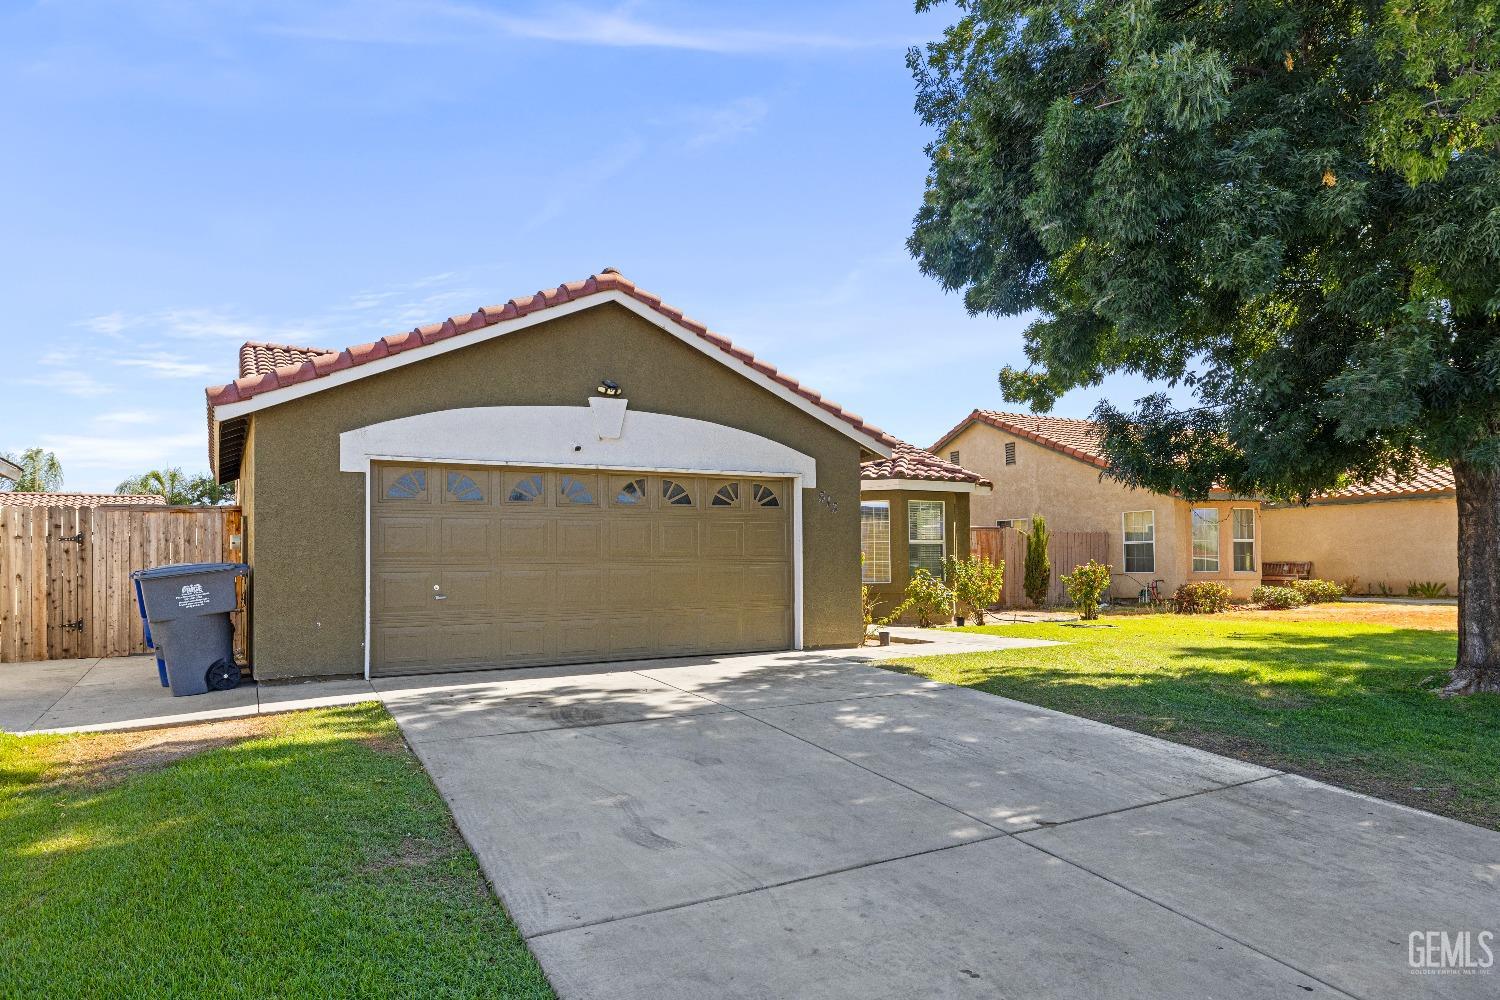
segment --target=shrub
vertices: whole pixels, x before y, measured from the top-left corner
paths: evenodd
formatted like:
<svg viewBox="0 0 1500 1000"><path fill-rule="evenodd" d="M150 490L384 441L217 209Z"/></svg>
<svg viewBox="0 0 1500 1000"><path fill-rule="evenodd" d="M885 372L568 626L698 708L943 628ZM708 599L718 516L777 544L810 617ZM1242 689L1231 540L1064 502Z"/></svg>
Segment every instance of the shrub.
<svg viewBox="0 0 1500 1000"><path fill-rule="evenodd" d="M1111 577L1111 567L1091 559L1087 564L1077 566L1072 573L1063 575L1062 579L1069 600L1084 620L1097 619L1100 600L1109 589Z"/></svg>
<svg viewBox="0 0 1500 1000"><path fill-rule="evenodd" d="M1317 579L1293 580L1289 586L1303 597L1306 603L1312 604L1339 601L1346 595L1347 589L1340 584L1332 581Z"/></svg>
<svg viewBox="0 0 1500 1000"><path fill-rule="evenodd" d="M1173 600L1176 610L1183 614L1211 614L1228 610L1231 594L1229 587L1214 580L1180 584L1174 594Z"/></svg>
<svg viewBox="0 0 1500 1000"><path fill-rule="evenodd" d="M952 618L953 593L942 581L923 568L917 568L906 588L906 598L892 615L897 616L909 610L916 616L918 627L929 627L939 622L948 622Z"/></svg>
<svg viewBox="0 0 1500 1000"><path fill-rule="evenodd" d="M1302 606L1308 602L1295 588L1283 586L1263 586L1256 587L1252 592L1251 600L1263 608L1273 610L1281 610Z"/></svg>
<svg viewBox="0 0 1500 1000"><path fill-rule="evenodd" d="M1437 582L1411 582L1407 589L1407 596L1426 599L1434 599L1448 596L1446 583Z"/></svg>
<svg viewBox="0 0 1500 1000"><path fill-rule="evenodd" d="M1041 607L1046 600L1050 586L1051 567L1048 552L1050 536L1044 517L1035 514L1031 520L1031 530L1025 533L1027 541L1025 560L1023 590L1034 606Z"/></svg>
<svg viewBox="0 0 1500 1000"><path fill-rule="evenodd" d="M968 559L962 560L950 556L948 560L948 581L960 610L972 613L975 624L983 625L985 621L985 609L998 603L1002 598L1004 561L993 562L979 555L971 555Z"/></svg>

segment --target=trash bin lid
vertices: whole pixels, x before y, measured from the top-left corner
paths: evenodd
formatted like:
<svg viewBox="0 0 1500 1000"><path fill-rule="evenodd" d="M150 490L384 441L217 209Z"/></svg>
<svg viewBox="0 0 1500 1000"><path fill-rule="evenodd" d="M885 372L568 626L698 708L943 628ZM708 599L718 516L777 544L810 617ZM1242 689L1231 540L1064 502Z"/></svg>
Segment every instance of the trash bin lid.
<svg viewBox="0 0 1500 1000"><path fill-rule="evenodd" d="M249 566L242 563L221 562L216 563L178 564L133 571L131 575L132 579L156 579L219 572L233 572L243 576L249 573Z"/></svg>

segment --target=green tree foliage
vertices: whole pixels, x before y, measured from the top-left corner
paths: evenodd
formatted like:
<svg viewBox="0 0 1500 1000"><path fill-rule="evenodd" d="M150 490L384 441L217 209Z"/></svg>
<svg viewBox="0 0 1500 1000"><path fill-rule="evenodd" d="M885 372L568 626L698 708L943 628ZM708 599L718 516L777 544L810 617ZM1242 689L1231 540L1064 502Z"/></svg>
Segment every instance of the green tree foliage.
<svg viewBox="0 0 1500 1000"><path fill-rule="evenodd" d="M1050 587L1051 567L1049 555L1050 532L1043 516L1033 514L1030 531L1026 532L1027 544L1025 560L1023 590L1035 607L1041 607L1046 601Z"/></svg>
<svg viewBox="0 0 1500 1000"><path fill-rule="evenodd" d="M4 457L20 467L23 471L22 477L14 481L0 478L0 491L31 492L59 492L63 484L63 473L61 465L55 454L38 447L26 449L18 456L13 453L4 453Z"/></svg>
<svg viewBox="0 0 1500 1000"><path fill-rule="evenodd" d="M169 505L217 505L236 502L233 487L220 485L212 476L202 474L187 478L179 467L170 468L150 470L121 482L114 491L118 494L151 495L163 497Z"/></svg>
<svg viewBox="0 0 1500 1000"><path fill-rule="evenodd" d="M986 610L1000 602L1003 594L1004 561L993 562L977 553L965 559L949 556L947 562L947 576L954 598L960 610L973 618L973 624L984 625Z"/></svg>
<svg viewBox="0 0 1500 1000"><path fill-rule="evenodd" d="M1099 404L1112 476L1128 484L1200 499L1216 484L1237 493L1291 500L1428 461L1453 465L1460 496L1460 573L1466 582L1454 692L1500 687L1500 359L1500 25L1493 0L1395 0L1359 3L957 0L958 20L937 43L910 54L920 117L933 129L928 186L908 245L924 271L963 296L971 313L1036 316L1026 332L1027 366L999 376L1006 398L1045 411L1064 393L1123 370L1164 382L1196 402L1178 407L1164 392L1139 400L1132 413Z"/></svg>

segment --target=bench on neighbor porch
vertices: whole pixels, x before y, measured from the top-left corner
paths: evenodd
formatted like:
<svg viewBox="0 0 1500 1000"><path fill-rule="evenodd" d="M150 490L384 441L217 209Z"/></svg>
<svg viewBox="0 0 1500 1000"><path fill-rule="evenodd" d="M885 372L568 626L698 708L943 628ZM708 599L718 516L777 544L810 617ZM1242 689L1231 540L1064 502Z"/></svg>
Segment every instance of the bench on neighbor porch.
<svg viewBox="0 0 1500 1000"><path fill-rule="evenodd" d="M1263 562L1261 570L1261 582L1265 585L1284 585L1296 580L1306 580L1312 578L1312 562L1279 561L1277 562Z"/></svg>

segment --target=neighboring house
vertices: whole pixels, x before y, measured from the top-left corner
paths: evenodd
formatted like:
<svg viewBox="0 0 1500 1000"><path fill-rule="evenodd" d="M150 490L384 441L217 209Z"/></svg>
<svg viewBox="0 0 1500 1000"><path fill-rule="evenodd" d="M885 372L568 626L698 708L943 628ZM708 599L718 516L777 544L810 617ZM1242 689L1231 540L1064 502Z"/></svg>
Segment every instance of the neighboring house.
<svg viewBox="0 0 1500 1000"><path fill-rule="evenodd" d="M609 269L593 277L336 352L247 343L236 381L208 389L212 467L220 482L239 481L249 563L252 656L258 677L400 673L758 650L852 646L861 641L858 582L860 461L889 455L896 441Z"/></svg>
<svg viewBox="0 0 1500 1000"><path fill-rule="evenodd" d="M904 599L905 589L915 569L921 567L941 578L946 557L967 558L969 551L970 499L975 493L989 494L992 484L982 476L904 442L896 442L891 455L861 464L861 577L876 604L876 617L887 615Z"/></svg>
<svg viewBox="0 0 1500 1000"><path fill-rule="evenodd" d="M0 491L0 506L27 507L84 507L130 505L161 505L165 503L164 497L155 495L112 494L51 493Z"/></svg>
<svg viewBox="0 0 1500 1000"><path fill-rule="evenodd" d="M1221 493L1195 504L1151 491L1133 489L1101 476L1105 466L1097 424L1086 420L975 410L936 444L932 451L992 479L995 491L972 502L973 525L1011 524L1024 530L1031 514L1043 514L1054 531L1108 531L1116 597L1133 597L1149 580L1162 580L1166 592L1187 581L1217 579L1229 585L1236 598L1246 598L1259 581L1263 562L1310 562L1315 576L1341 581L1356 577L1363 592L1383 584L1401 594L1412 581L1441 581L1457 592L1457 511L1451 469L1425 469L1405 482L1389 477L1317 498L1309 505L1266 504Z"/></svg>
<svg viewBox="0 0 1500 1000"><path fill-rule="evenodd" d="M1103 477L1105 466L1098 426L1087 420L975 410L932 447L933 453L991 479L994 491L971 500L971 524L1028 528L1031 515L1043 515L1052 531L1103 531L1109 533L1114 597L1131 598L1157 580L1168 595L1181 583L1214 580L1226 584L1237 599L1245 599L1260 580L1260 502L1220 492L1197 504L1147 490L1135 489ZM1057 572L1070 572L1073 567L1055 567Z"/></svg>
<svg viewBox="0 0 1500 1000"><path fill-rule="evenodd" d="M1316 576L1337 581L1355 580L1357 593L1381 593L1381 588L1402 596L1412 582L1445 583L1451 596L1458 593L1457 535L1458 523L1455 484L1450 467L1423 468L1409 478L1383 477L1370 483L1319 496L1307 505L1264 505L1264 561L1311 561Z"/></svg>

